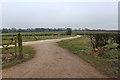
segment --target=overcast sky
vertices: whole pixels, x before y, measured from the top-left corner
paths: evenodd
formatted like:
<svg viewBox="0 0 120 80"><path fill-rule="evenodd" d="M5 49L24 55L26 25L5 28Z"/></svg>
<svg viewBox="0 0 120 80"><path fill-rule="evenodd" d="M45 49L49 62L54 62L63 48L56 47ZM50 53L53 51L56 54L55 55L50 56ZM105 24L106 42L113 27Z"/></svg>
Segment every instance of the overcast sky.
<svg viewBox="0 0 120 80"><path fill-rule="evenodd" d="M82 28L99 29L118 29L118 6L117 2L6 2L2 3L2 24L3 28L13 28L11 27L20 28L44 28L68 28L66 27L75 28Z"/></svg>

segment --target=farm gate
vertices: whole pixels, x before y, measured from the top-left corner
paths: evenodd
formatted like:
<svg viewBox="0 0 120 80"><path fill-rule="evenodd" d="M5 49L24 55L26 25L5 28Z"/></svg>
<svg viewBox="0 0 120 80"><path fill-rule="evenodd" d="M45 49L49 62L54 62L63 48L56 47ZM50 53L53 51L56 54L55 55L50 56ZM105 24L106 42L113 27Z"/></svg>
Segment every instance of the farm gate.
<svg viewBox="0 0 120 80"><path fill-rule="evenodd" d="M23 48L22 45L22 37L20 33L19 32L16 36L6 37L4 38L3 36L2 41L2 45L1 43L2 49L2 57L3 63L6 62L7 62L16 58L22 58L23 57L22 48Z"/></svg>

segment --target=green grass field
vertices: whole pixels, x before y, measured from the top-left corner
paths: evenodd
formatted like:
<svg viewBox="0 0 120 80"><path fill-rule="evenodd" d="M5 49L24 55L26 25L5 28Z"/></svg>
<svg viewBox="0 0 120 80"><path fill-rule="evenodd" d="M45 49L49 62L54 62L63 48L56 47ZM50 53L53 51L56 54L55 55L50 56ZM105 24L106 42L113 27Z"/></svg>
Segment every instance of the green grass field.
<svg viewBox="0 0 120 80"><path fill-rule="evenodd" d="M58 44L62 47L67 49L77 55L84 60L89 63L96 68L101 72L109 76L110 77L117 77L118 75L118 56L119 54L118 55L119 51L116 49L111 49L113 50L107 49L105 50L105 54L106 52L107 54L103 56L94 56L90 55L90 54L92 50L92 46L90 42L90 38L89 40L88 36L83 36L77 39L66 40L58 42Z"/></svg>
<svg viewBox="0 0 120 80"><path fill-rule="evenodd" d="M3 63L2 66L3 69L17 64L21 63L30 59L34 57L35 53L36 53L33 47L27 46L23 46L23 55L24 55L22 59L19 59L17 58L8 62ZM12 51L13 53L14 49L13 47L11 51ZM8 54L10 52L9 50Z"/></svg>
<svg viewBox="0 0 120 80"><path fill-rule="evenodd" d="M21 32L21 34L65 34L66 31L50 31L48 32ZM115 33L117 32L112 32L100 31L71 31L73 32L72 35L74 35L78 33ZM1 35L6 35L10 34L13 35L18 33L4 33L0 34Z"/></svg>
<svg viewBox="0 0 120 80"><path fill-rule="evenodd" d="M50 31L48 32L19 32L22 34L30 34L28 35L33 34L61 34L66 32L64 31ZM14 35L19 33L3 33L1 34L0 35Z"/></svg>
<svg viewBox="0 0 120 80"><path fill-rule="evenodd" d="M65 35L61 36L22 36L22 40L23 42L34 41L40 40L53 39L64 38L72 36L73 35ZM10 40L2 40L2 44L0 45L4 44L8 44L12 41ZM14 38L16 37L4 37L1 39L7 39ZM13 44L14 43L14 39L12 43Z"/></svg>
<svg viewBox="0 0 120 80"><path fill-rule="evenodd" d="M55 31L57 32L27 32L29 33L25 32L21 33L22 34L28 35L26 34L31 35L33 35L34 36L31 36L22 36L22 40L25 42L30 41L42 40L51 39L63 38L73 36L75 35L61 35L59 34L63 34L66 32L64 31L57 31L59 32ZM0 34L1 35L10 35L12 36L5 36L1 37L3 40L2 41L3 43L7 43L9 41L4 40L5 39L15 38L15 36L13 36L12 35L17 34L19 33L2 33L4 34ZM44 36L35 36L34 35L34 34L58 34L58 35Z"/></svg>
<svg viewBox="0 0 120 80"><path fill-rule="evenodd" d="M34 35L32 36L22 36L22 40L26 42L27 41L34 41L39 40L52 39L61 38L68 37L71 35L60 35L60 34L64 34L67 32L65 31L51 31L47 32L21 32L21 35ZM92 33L114 33L116 32L112 32L98 31L73 31L71 36L74 36L77 34L81 34ZM8 38L12 38L15 36L12 36L13 35L19 34L17 33L2 33L1 35L0 33L0 37L2 34L4 36L3 37L0 38L4 39ZM51 36L53 35L49 36L34 36L38 34L57 34L59 35L57 35ZM6 36L5 37L4 35L12 35L11 36ZM5 41L6 40L3 40L3 44Z"/></svg>

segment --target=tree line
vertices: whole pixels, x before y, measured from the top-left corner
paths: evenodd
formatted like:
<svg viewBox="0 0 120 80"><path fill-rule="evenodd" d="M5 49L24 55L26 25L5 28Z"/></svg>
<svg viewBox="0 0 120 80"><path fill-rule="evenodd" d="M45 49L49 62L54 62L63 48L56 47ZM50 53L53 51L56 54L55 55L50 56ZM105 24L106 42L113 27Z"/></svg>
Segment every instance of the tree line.
<svg viewBox="0 0 120 80"><path fill-rule="evenodd" d="M34 28L20 29L12 28L6 29L8 28L4 28L0 30L2 33L10 33L23 32L42 32L55 31L66 31L66 29L64 28L57 28L59 29L53 28L55 29L49 28Z"/></svg>
<svg viewBox="0 0 120 80"><path fill-rule="evenodd" d="M2 28L1 30L0 28L0 32L3 33L10 33L23 32L42 32L55 31L66 31L70 30L74 31L72 30L77 31L105 31L109 32L110 31L111 32L115 32L119 30L110 30L96 29L90 29L86 28L82 29L78 28L79 29L66 28L30 28L24 29L18 28L20 29L12 28Z"/></svg>

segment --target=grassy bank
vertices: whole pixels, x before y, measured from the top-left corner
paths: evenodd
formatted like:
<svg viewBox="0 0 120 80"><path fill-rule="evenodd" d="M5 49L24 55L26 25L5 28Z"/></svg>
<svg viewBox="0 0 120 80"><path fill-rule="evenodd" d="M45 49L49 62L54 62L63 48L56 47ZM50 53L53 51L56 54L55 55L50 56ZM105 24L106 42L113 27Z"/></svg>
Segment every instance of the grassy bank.
<svg viewBox="0 0 120 80"><path fill-rule="evenodd" d="M23 51L24 55L23 59L15 59L11 61L7 62L3 64L2 63L2 67L3 69L17 64L21 63L30 59L34 57L35 53L35 51L32 47L28 46L23 46ZM13 47L13 49L14 49L14 48Z"/></svg>
<svg viewBox="0 0 120 80"><path fill-rule="evenodd" d="M90 54L92 50L92 46L90 42L90 38L89 40L88 36L83 36L77 39L66 40L58 42L58 43L61 47L66 48L72 52L77 55L84 60L89 63L94 67L100 71L100 72L109 76L110 77L117 77L118 75L118 53L119 51L115 49L110 50L108 49L104 50L106 51L104 52L109 54L102 56L94 56L90 55Z"/></svg>

